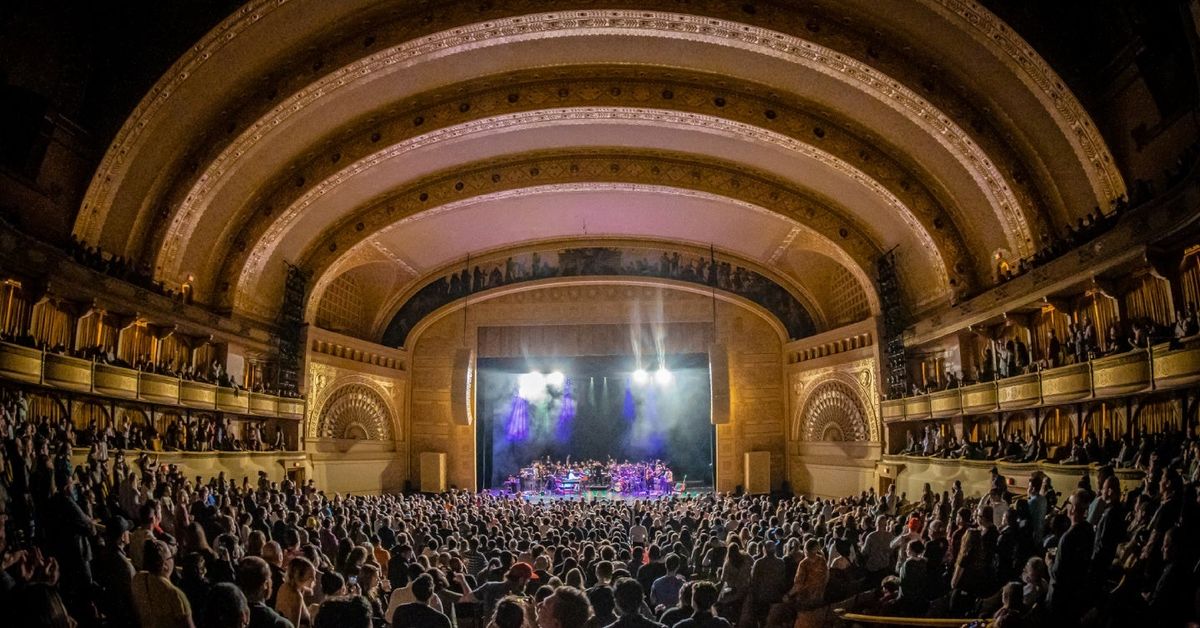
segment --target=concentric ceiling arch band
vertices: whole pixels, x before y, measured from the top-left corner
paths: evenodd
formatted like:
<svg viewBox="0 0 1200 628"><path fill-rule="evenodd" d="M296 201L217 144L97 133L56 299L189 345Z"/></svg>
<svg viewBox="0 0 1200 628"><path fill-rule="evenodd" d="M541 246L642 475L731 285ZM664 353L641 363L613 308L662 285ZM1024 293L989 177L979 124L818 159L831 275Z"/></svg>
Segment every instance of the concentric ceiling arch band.
<svg viewBox="0 0 1200 628"><path fill-rule="evenodd" d="M178 271L179 244L187 240L213 192L242 154L249 155L253 146L295 113L322 98L332 98L336 91L354 83L353 76L368 76L377 81L379 75L426 53L424 48L446 54L448 42L459 39L468 50L483 45L512 44L527 37L542 41L556 31L538 30L549 26L566 29L560 34L570 36L574 27L590 34L605 32L624 35L644 32L649 36L658 36L656 29L668 29L674 38L688 38L710 45L727 46L798 64L842 80L888 105L931 136L945 149L958 155L960 165L972 175L1010 234L1016 234L1011 249L1024 252L1033 240L1021 207L999 170L964 131L916 94L867 66L807 42L761 29L690 16L635 12L604 16L601 11L591 20L581 18L563 21L548 14L524 17L503 32L510 33L496 40L487 39L499 25L493 24L445 32L420 41L415 49L398 48L378 58L372 58L345 67L284 100L273 113L249 128L214 160L177 209L158 264L167 274ZM678 23L704 22L703 35L682 34L677 28ZM890 86L885 94L878 87L886 83ZM524 30L528 35L510 34ZM604 26L594 25L596 19Z"/></svg>

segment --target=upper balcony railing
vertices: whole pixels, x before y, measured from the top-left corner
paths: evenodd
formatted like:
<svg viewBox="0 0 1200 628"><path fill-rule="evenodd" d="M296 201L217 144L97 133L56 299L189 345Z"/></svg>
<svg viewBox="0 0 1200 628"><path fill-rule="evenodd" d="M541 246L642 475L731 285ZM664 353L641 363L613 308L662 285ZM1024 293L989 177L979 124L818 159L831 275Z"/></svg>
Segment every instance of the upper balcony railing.
<svg viewBox="0 0 1200 628"><path fill-rule="evenodd" d="M84 393L112 399L140 401L157 405L223 412L242 416L301 420L305 411L305 400L258 393L115 366L48 352L13 344L0 342L0 378L41 386L66 392Z"/></svg>
<svg viewBox="0 0 1200 628"><path fill-rule="evenodd" d="M1054 405L1087 400L1101 400L1150 391L1174 389L1200 382L1200 339L1193 339L1177 349L1170 349L1168 344L1098 358L1090 361L958 388L882 402L881 411L884 422L932 419Z"/></svg>

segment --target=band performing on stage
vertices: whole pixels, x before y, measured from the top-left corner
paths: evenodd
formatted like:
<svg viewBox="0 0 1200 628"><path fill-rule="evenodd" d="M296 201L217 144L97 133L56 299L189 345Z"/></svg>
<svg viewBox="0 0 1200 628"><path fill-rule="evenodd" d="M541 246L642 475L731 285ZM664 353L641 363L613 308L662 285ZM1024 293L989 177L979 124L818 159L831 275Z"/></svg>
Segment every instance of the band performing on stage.
<svg viewBox="0 0 1200 628"><path fill-rule="evenodd" d="M521 469L519 476L509 476L505 484L505 489L514 493L539 493L560 495L581 494L587 490L605 490L628 495L668 495L676 490L673 472L666 463L660 460L637 462L618 462L611 458L604 462L592 459L572 462L569 457L564 461L552 461L547 457Z"/></svg>

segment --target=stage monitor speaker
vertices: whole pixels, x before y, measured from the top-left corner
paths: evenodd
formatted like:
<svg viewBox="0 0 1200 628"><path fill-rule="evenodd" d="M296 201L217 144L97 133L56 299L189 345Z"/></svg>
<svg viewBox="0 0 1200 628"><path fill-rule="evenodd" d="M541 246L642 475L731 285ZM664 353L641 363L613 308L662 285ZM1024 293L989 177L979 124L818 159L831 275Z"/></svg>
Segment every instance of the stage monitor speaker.
<svg viewBox="0 0 1200 628"><path fill-rule="evenodd" d="M420 457L420 491L426 493L440 493L446 491L447 485L446 454L439 452L421 452Z"/></svg>
<svg viewBox="0 0 1200 628"><path fill-rule="evenodd" d="M770 452L762 451L754 451L744 453L744 477L743 484L747 494L753 495L758 494L766 494L771 492L771 469Z"/></svg>
<svg viewBox="0 0 1200 628"><path fill-rule="evenodd" d="M459 425L471 425L474 421L475 373L475 358L473 350L464 348L456 350L451 385L451 415L453 423Z"/></svg>
<svg viewBox="0 0 1200 628"><path fill-rule="evenodd" d="M725 346L721 344L711 344L708 351L710 374L711 405L710 416L712 424L726 424L731 420L728 358Z"/></svg>

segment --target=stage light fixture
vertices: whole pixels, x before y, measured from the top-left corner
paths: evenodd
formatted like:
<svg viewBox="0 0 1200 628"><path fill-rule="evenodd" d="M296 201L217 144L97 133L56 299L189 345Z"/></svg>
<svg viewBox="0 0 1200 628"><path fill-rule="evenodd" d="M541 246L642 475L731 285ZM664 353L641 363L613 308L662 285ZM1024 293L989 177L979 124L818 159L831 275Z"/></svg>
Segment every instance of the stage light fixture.
<svg viewBox="0 0 1200 628"><path fill-rule="evenodd" d="M560 371L555 371L546 376L545 380L547 385L554 388L561 388L565 382L565 375Z"/></svg>
<svg viewBox="0 0 1200 628"><path fill-rule="evenodd" d="M660 366L655 373L655 380L658 385L663 386L669 385L673 381L674 375L664 366Z"/></svg>
<svg viewBox="0 0 1200 628"><path fill-rule="evenodd" d="M540 398L545 394L546 382L545 376L539 372L535 371L518 376L518 393L520 397L529 400Z"/></svg>
<svg viewBox="0 0 1200 628"><path fill-rule="evenodd" d="M632 373L632 377L635 384L642 385L648 383L650 377L648 372L645 369L639 368Z"/></svg>

